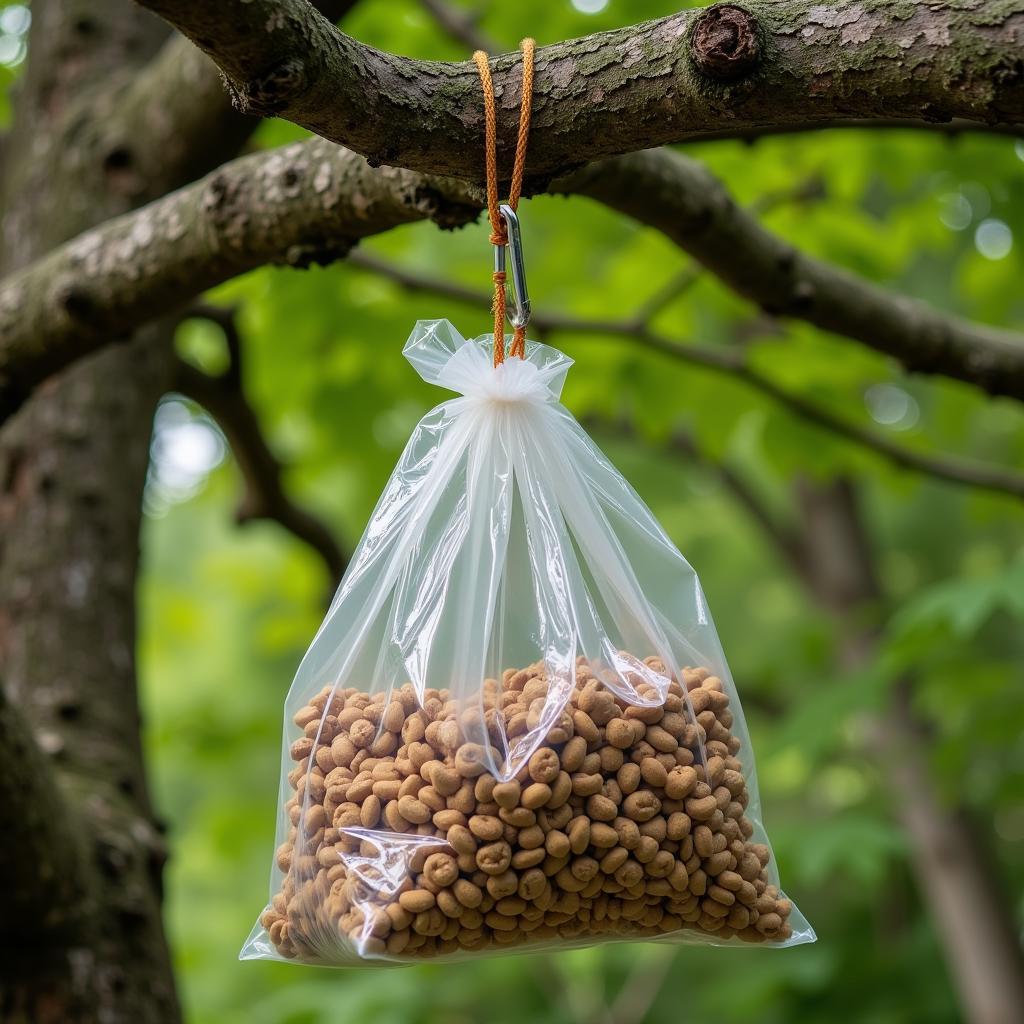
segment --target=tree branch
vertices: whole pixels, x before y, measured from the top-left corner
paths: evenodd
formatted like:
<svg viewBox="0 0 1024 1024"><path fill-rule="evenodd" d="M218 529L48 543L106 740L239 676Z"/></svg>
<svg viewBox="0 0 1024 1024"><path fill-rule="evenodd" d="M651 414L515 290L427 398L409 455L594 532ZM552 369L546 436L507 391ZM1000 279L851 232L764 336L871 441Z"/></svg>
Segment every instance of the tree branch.
<svg viewBox="0 0 1024 1024"><path fill-rule="evenodd" d="M913 0L843 0L827 5L751 0L742 8L727 3L539 49L537 53L534 108L528 164L531 175L543 181L589 160L728 131L747 134L768 127L878 118L934 122L956 117L986 124L1024 124L1024 84L1017 72L1024 7L1022 0L992 0L982 5L941 5ZM483 174L482 110L477 72L471 62L449 64L396 57L357 42L334 28L303 0L223 0L216 4L196 4L186 0L139 0L181 30L218 63L239 110L287 118L378 163L479 180ZM519 99L520 60L514 53L494 60L501 157L512 152Z"/></svg>
<svg viewBox="0 0 1024 1024"><path fill-rule="evenodd" d="M246 399L242 383L241 344L234 310L199 305L189 310L187 316L211 320L223 330L231 359L228 369L220 376L208 375L183 362L179 362L175 389L197 403L215 420L225 434L245 483L245 495L236 512L239 524L262 519L275 522L313 549L321 557L333 586L339 582L347 566L347 559L328 527L318 518L292 501L281 483L284 467L273 453L264 437L255 411Z"/></svg>
<svg viewBox="0 0 1024 1024"><path fill-rule="evenodd" d="M478 216L480 197L467 186L398 169L371 169L361 158L320 139L234 160L196 183L88 231L0 283L0 421L9 416L40 381L90 351L159 314L178 309L183 301L222 281L270 261L299 266L330 261L346 254L359 238L428 217L444 228L459 225Z"/></svg>
<svg viewBox="0 0 1024 1024"><path fill-rule="evenodd" d="M391 168L373 169L359 157L318 139L235 160L200 182L89 231L0 283L0 421L12 412L42 379L94 348L209 287L269 261L301 266L343 257L359 239L427 216L444 228L463 224L476 217L481 195L465 183ZM1021 336L949 316L803 254L762 227L752 215L738 208L722 185L698 164L671 152L651 152L606 161L555 183L559 192L579 191L657 228L766 312L800 318L897 358L912 370L943 374L978 385L989 392L1024 399L1024 340ZM534 321L552 328L558 317ZM714 350L711 363L730 357ZM626 333L624 324L611 333Z"/></svg>
<svg viewBox="0 0 1024 1024"><path fill-rule="evenodd" d="M912 707L912 679L904 678L895 682L884 712L871 717L862 729L868 748L878 759L891 792L892 809L905 830L918 885L930 912L937 939L944 948L949 971L957 990L965 1018L975 1024L1017 1020L1024 1011L1024 976L1020 946L1004 892L985 855L985 837L964 806L950 806L933 781L929 762L931 743L928 727ZM841 657L848 667L865 666L876 656L877 634L865 612L883 600L869 537L858 506L856 488L850 481L836 481L823 488L804 483L798 495L811 575L806 580L811 598L834 614L841 627Z"/></svg>
<svg viewBox="0 0 1024 1024"><path fill-rule="evenodd" d="M844 420L800 395L784 388L748 363L746 352L679 342L655 332L641 319L630 317L619 321L582 318L555 314L535 313L531 321L534 331L541 334L564 333L614 336L628 338L656 352L739 380L777 402L793 414L822 429L837 435L884 458L895 466L949 482L1024 498L1024 473L953 457L917 452L867 428ZM429 292L480 308L486 308L488 299L485 294L458 284L396 267L363 252L353 252L348 259L357 266L387 277L406 289Z"/></svg>
<svg viewBox="0 0 1024 1024"><path fill-rule="evenodd" d="M492 54L501 51L502 46L479 27L474 17L467 11L441 0L419 0L420 5L433 19L441 29L453 39L463 43L470 51L481 50Z"/></svg>
<svg viewBox="0 0 1024 1024"><path fill-rule="evenodd" d="M1018 334L966 321L880 287L849 272L808 256L763 227L751 214L737 205L722 184L699 163L668 150L634 154L585 169L555 183L555 191L587 195L656 229L715 273L724 283L772 315L796 318L860 342L897 360L909 371L950 376L975 385L992 394L1024 398L1024 337Z"/></svg>

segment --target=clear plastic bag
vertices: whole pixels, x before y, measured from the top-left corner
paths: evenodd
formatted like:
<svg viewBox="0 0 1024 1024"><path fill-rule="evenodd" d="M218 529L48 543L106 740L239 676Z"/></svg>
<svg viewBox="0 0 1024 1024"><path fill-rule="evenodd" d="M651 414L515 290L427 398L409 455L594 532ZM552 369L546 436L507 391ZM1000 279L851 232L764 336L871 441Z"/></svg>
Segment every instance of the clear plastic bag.
<svg viewBox="0 0 1024 1024"><path fill-rule="evenodd" d="M373 960L405 962L631 939L788 945L814 940L813 931L782 893L761 821L753 759L738 699L698 579L641 500L558 400L571 359L547 346L530 343L525 355L492 367L490 337L465 341L445 319L418 323L404 353L425 380L459 393L422 418L396 467L287 698L278 833L270 900L240 955L342 966Z"/></svg>

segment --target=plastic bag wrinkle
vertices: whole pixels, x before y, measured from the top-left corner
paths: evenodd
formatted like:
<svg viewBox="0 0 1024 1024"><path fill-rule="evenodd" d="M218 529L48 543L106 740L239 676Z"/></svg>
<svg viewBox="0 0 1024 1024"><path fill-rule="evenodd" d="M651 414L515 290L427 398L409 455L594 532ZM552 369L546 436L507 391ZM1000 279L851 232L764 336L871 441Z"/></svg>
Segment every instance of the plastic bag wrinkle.
<svg viewBox="0 0 1024 1024"><path fill-rule="evenodd" d="M491 366L490 338L465 341L447 320L418 323L403 351L423 379L457 393L425 416L410 437L323 622L296 673L286 704L279 825L270 899L241 955L330 965L444 959L635 938L662 941L787 945L814 940L811 929L782 893L761 820L753 759L739 703L698 578L637 494L558 401L571 360L548 346L528 343L526 357Z"/></svg>

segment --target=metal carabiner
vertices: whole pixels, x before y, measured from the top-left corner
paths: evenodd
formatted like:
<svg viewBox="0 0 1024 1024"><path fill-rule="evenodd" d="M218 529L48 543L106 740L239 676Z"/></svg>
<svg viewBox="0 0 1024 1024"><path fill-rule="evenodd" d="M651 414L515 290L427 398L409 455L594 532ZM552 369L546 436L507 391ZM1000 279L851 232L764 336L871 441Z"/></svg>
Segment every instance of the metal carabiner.
<svg viewBox="0 0 1024 1024"><path fill-rule="evenodd" d="M520 225L516 212L508 204L500 204L499 211L506 227L507 245L495 245L494 260L494 272L504 274L506 269L506 249L511 250L512 303L506 305L508 319L515 328L523 328L527 326L531 315L531 309L526 280Z"/></svg>

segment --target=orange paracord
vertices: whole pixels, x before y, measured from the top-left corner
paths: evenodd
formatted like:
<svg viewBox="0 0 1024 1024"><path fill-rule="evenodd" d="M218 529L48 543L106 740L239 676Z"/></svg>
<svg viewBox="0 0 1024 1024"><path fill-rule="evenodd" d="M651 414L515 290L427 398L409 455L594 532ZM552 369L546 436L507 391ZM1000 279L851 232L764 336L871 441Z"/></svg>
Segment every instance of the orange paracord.
<svg viewBox="0 0 1024 1024"><path fill-rule="evenodd" d="M506 245L508 240L506 227L499 211L496 141L497 132L495 100L487 53L478 50L473 56L478 68L483 88L485 111L485 158L488 213L491 229L490 241L494 245ZM520 44L523 57L522 91L518 134L508 202L514 212L517 208L522 188L532 105L535 40L526 37ZM505 358L504 336L506 310L505 273L495 272L493 309L494 319L494 366L501 364ZM525 353L525 326L514 326L513 340L508 354L522 358Z"/></svg>

